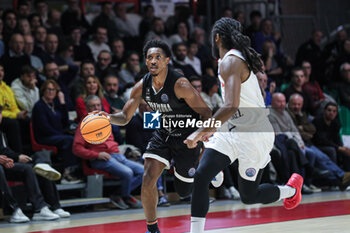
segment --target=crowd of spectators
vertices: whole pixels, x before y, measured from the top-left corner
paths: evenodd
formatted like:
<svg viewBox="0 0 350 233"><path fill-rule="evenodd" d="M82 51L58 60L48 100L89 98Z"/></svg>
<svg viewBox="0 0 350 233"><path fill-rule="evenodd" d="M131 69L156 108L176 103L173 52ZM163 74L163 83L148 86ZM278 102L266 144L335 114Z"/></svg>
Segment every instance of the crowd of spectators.
<svg viewBox="0 0 350 233"><path fill-rule="evenodd" d="M142 44L151 39L163 40L169 45L173 54L170 65L189 79L194 87L214 112L223 105L217 74L217 62L211 57L207 31L190 16L189 6L179 5L175 8L175 15L165 19L155 16L153 6L147 5L142 10L142 15L131 13L124 3L101 2L101 11L91 20L81 11L78 0L67 0L61 10L54 8L45 0L20 0L16 9L0 10L0 107L0 133L6 143L3 147L12 149L0 154L0 188L6 192L8 204L12 209L13 222L25 222L29 220L21 211L4 181L20 176L15 167L26 165L35 161L24 154L33 154L30 135L31 130L37 143L56 147L58 151L52 161L63 163L62 167L52 170L62 176L61 183L79 183L84 177L80 169L82 159L92 168L106 171L122 180L121 190L115 192L113 199L120 208L140 208L141 204L131 195L131 191L140 186L143 169L141 160L134 161L119 152L118 146L125 143L134 145L142 153L151 134L142 130L142 114L148 107L144 102L130 124L123 128L113 126L113 133L106 142L98 146L92 146L86 143L77 129L81 120L91 111L98 110L114 113L121 111L130 94L130 90L146 71L142 55ZM235 12L229 8L224 8L222 16L235 18L242 23L244 32L250 38L252 46L259 53L264 64L264 73L258 73L257 77L266 105L271 107L270 119L276 133L275 147L271 153L272 159L271 165L277 172L277 179L268 182L284 183L291 173L297 172L303 175L306 181L303 189L303 193L313 193L319 187L339 188L344 191L350 183L350 148L343 144L340 135L341 124L337 113L340 105L350 108L350 41L344 28L339 26L336 39L321 47L323 33L317 29L310 33L311 38L297 48L295 61L283 51L283 37L270 18L263 18L259 11L245 12ZM25 182L33 183L29 196L38 217L46 214L51 219L70 216L59 207L55 183L46 183L51 194L40 196L40 179L25 168ZM225 181L225 197L237 199L239 195L234 179ZM157 185L162 204L167 203L163 192L162 181ZM235 165L225 170L225 178L235 173ZM244 16L250 12L250 25L246 24ZM40 163L51 164L51 160Z"/></svg>

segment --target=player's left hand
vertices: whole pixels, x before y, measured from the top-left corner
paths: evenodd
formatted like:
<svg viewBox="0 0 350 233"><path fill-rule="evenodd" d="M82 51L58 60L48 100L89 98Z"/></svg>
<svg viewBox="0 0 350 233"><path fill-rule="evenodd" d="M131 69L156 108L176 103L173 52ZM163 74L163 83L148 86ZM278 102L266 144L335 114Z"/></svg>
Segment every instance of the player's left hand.
<svg viewBox="0 0 350 233"><path fill-rule="evenodd" d="M188 148L194 148L197 146L198 142L198 141L202 141L207 142L212 135L213 135L216 130L215 128L203 128L197 130L187 137L185 141L184 140L185 145L186 143Z"/></svg>

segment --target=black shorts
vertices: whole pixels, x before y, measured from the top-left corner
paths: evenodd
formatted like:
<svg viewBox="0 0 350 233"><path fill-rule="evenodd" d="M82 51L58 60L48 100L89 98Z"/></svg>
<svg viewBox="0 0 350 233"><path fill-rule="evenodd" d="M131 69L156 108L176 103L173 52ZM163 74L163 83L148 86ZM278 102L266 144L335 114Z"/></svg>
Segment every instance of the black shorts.
<svg viewBox="0 0 350 233"><path fill-rule="evenodd" d="M148 144L145 153L143 154L143 158L152 158L158 160L166 165L166 169L169 169L173 159L174 165L174 173L176 177L180 180L188 183L192 183L195 172L199 162L200 151L202 143L198 143L197 148L189 149L183 141L187 138L183 137L168 136L168 134L156 131L153 135Z"/></svg>

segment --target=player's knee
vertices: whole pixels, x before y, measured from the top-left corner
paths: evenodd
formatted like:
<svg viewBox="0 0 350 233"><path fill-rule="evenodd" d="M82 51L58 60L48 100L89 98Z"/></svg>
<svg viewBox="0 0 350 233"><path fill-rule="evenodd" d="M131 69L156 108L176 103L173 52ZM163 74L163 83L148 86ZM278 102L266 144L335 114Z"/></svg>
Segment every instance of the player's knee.
<svg viewBox="0 0 350 233"><path fill-rule="evenodd" d="M155 174L150 171L146 171L148 170L144 171L143 176L143 181L142 185L145 186L151 187L154 184L156 184L158 178Z"/></svg>
<svg viewBox="0 0 350 233"><path fill-rule="evenodd" d="M199 170L197 170L194 176L195 185L209 185L210 181L211 183L212 178L208 176L208 175L205 171Z"/></svg>

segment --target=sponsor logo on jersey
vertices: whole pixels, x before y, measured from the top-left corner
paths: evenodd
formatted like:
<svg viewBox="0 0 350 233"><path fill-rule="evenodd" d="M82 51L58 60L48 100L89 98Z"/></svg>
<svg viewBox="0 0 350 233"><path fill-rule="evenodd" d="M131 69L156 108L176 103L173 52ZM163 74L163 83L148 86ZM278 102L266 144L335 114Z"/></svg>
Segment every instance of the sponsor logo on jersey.
<svg viewBox="0 0 350 233"><path fill-rule="evenodd" d="M171 107L168 103L156 103L148 101L147 102L152 109L152 110L162 112L171 112L173 111Z"/></svg>
<svg viewBox="0 0 350 233"><path fill-rule="evenodd" d="M250 168L246 169L245 173L248 177L252 177L256 174L256 170L253 168Z"/></svg>

